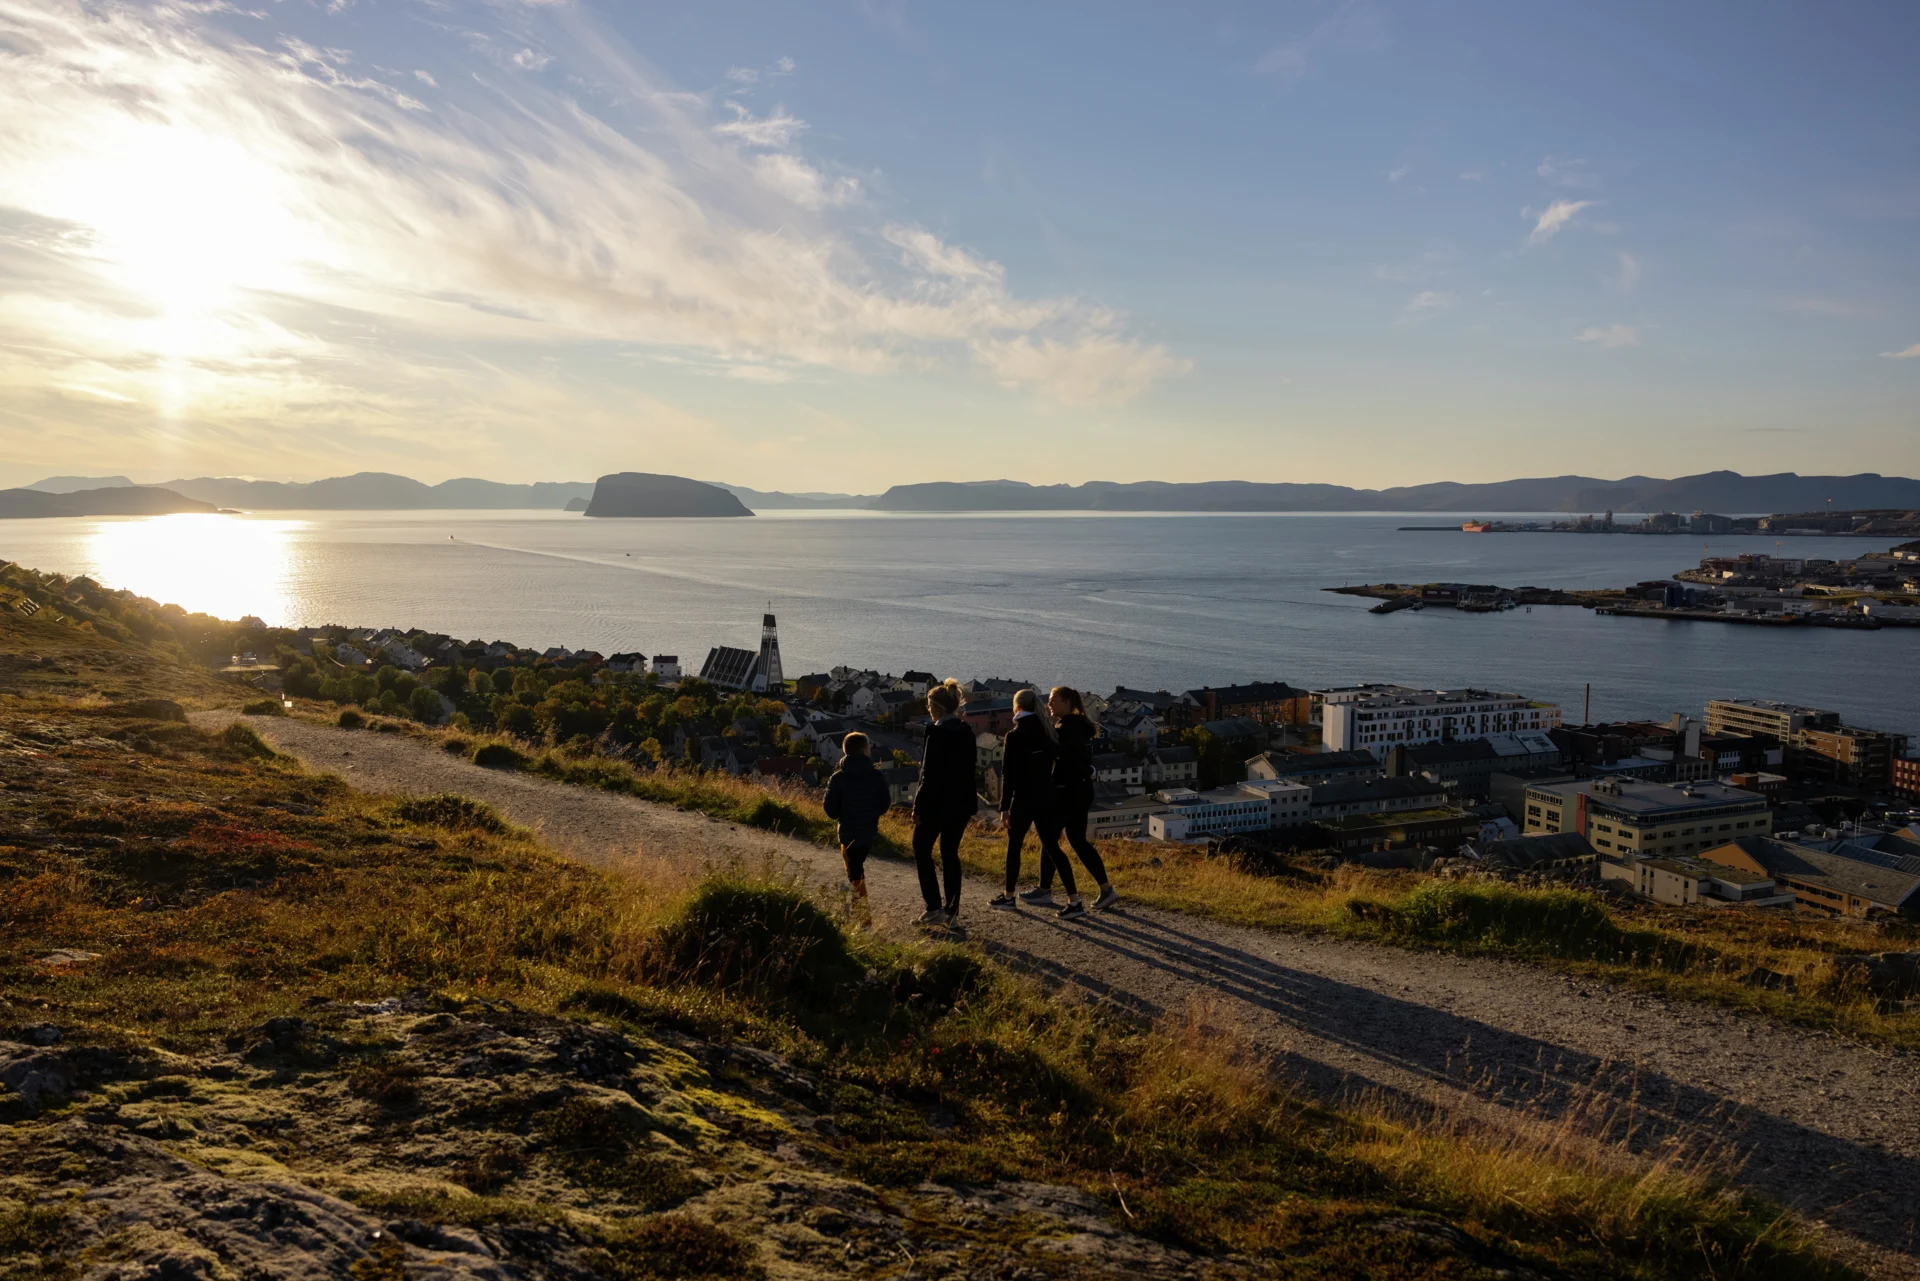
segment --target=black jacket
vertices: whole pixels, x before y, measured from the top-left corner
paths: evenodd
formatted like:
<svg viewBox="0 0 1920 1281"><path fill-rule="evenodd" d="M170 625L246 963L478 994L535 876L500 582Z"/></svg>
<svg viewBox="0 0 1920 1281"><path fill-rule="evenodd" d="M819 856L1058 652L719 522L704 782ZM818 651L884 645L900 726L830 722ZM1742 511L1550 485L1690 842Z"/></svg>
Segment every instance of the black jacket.
<svg viewBox="0 0 1920 1281"><path fill-rule="evenodd" d="M878 820L890 806L890 791L884 776L868 756L847 754L830 780L823 802L825 815L838 821L840 844L847 845L873 841L878 835Z"/></svg>
<svg viewBox="0 0 1920 1281"><path fill-rule="evenodd" d="M1056 727L1058 750L1052 781L1056 787L1071 795L1090 793L1093 787L1092 742L1098 733L1088 717L1080 713L1070 713L1060 719Z"/></svg>
<svg viewBox="0 0 1920 1281"><path fill-rule="evenodd" d="M913 808L916 818L947 824L971 820L978 807L975 739L972 731L957 716L943 719L929 727L920 775L920 783Z"/></svg>
<svg viewBox="0 0 1920 1281"><path fill-rule="evenodd" d="M1029 812L1048 810L1053 807L1053 775L1058 749L1039 716L1035 714L1019 718L1005 738L1004 770L1001 806L1003 812L1017 808Z"/></svg>

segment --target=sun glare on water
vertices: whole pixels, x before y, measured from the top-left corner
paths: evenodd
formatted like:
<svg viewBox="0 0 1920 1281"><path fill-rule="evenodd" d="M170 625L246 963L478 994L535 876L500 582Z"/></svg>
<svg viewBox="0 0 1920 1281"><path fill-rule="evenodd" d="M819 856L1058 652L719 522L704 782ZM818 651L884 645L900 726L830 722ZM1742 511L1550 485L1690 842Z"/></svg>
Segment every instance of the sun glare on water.
<svg viewBox="0 0 1920 1281"><path fill-rule="evenodd" d="M126 588L160 602L232 620L252 613L272 625L284 625L289 617L289 581L293 560L293 534L304 526L304 521L258 520L212 514L179 514L139 519L103 520L96 524L88 539L88 558L98 581L111 588Z"/></svg>

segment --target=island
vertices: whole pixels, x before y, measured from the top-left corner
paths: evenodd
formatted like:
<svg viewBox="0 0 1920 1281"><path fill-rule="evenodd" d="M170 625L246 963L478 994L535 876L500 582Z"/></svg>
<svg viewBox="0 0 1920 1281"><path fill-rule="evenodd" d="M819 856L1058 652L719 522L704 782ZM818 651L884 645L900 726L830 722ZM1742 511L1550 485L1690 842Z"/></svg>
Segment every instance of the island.
<svg viewBox="0 0 1920 1281"><path fill-rule="evenodd" d="M163 488L141 487L110 487L58 494L23 488L0 490L0 519L103 516L114 515L142 516L184 513L213 513L219 510L214 504L186 497Z"/></svg>
<svg viewBox="0 0 1920 1281"><path fill-rule="evenodd" d="M754 515L738 498L726 489L681 477L648 473L624 472L600 476L584 514L588 517L740 517Z"/></svg>
<svg viewBox="0 0 1920 1281"><path fill-rule="evenodd" d="M583 513L588 509L589 501L586 497L575 497L568 500L563 510L570 513Z"/></svg>

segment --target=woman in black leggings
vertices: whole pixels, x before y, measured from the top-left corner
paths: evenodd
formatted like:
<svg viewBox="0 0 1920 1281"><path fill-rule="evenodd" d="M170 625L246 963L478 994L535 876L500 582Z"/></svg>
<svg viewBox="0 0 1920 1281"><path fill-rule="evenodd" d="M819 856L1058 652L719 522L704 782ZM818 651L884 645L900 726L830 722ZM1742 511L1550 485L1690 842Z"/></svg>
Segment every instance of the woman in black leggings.
<svg viewBox="0 0 1920 1281"><path fill-rule="evenodd" d="M1062 686L1052 689L1047 704L1055 722L1058 747L1053 777L1059 826L1053 839L1046 839L1042 851L1039 889L1029 893L1030 901L1051 901L1053 878L1057 869L1070 887L1067 859L1058 844L1058 831L1064 830L1067 840L1100 889L1093 906L1098 909L1111 908L1120 898L1109 881L1103 860L1087 834L1094 793L1091 743L1099 732L1085 713L1082 696L1074 688Z"/></svg>
<svg viewBox="0 0 1920 1281"><path fill-rule="evenodd" d="M1021 689L1013 697L1014 723L1004 742L1001 809L1008 835L1004 891L989 901L990 909L1017 910L1021 901L1016 894L1023 848L1028 832L1037 828L1044 860L1047 848L1057 847L1059 832L1058 797L1053 785L1057 748L1053 733L1039 709L1041 700L1033 689ZM1075 888L1070 871L1062 867L1063 878L1070 900L1058 915L1070 919L1084 916L1087 910Z"/></svg>

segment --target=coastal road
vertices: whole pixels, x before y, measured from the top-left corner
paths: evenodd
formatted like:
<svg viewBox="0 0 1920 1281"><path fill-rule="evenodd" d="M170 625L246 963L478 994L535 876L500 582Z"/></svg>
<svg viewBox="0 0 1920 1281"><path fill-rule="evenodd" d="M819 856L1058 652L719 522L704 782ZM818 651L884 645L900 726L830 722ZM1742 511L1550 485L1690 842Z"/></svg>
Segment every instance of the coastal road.
<svg viewBox="0 0 1920 1281"><path fill-rule="evenodd" d="M1595 1135L1644 1155L1706 1152L1737 1167L1736 1181L1827 1226L1841 1251L1874 1275L1920 1279L1920 1061L1814 1032L1492 959L1455 957L1232 925L1131 904L1072 923L1033 910L1000 914L984 907L996 885L969 880L962 922L965 934L990 954L1053 985L1149 1018L1196 1018L1253 1040L1309 1093L1333 1101L1364 1096L1394 1107L1501 1125L1560 1126ZM415 739L279 719L247 718L273 746L368 792L417 795L456 791L487 802L559 853L612 872L685 880L711 864L772 861L832 888L844 880L836 851L616 794L480 767ZM882 931L906 934L921 906L911 866L874 859L868 871L876 923ZM215 726L234 714L214 711L194 718Z"/></svg>

